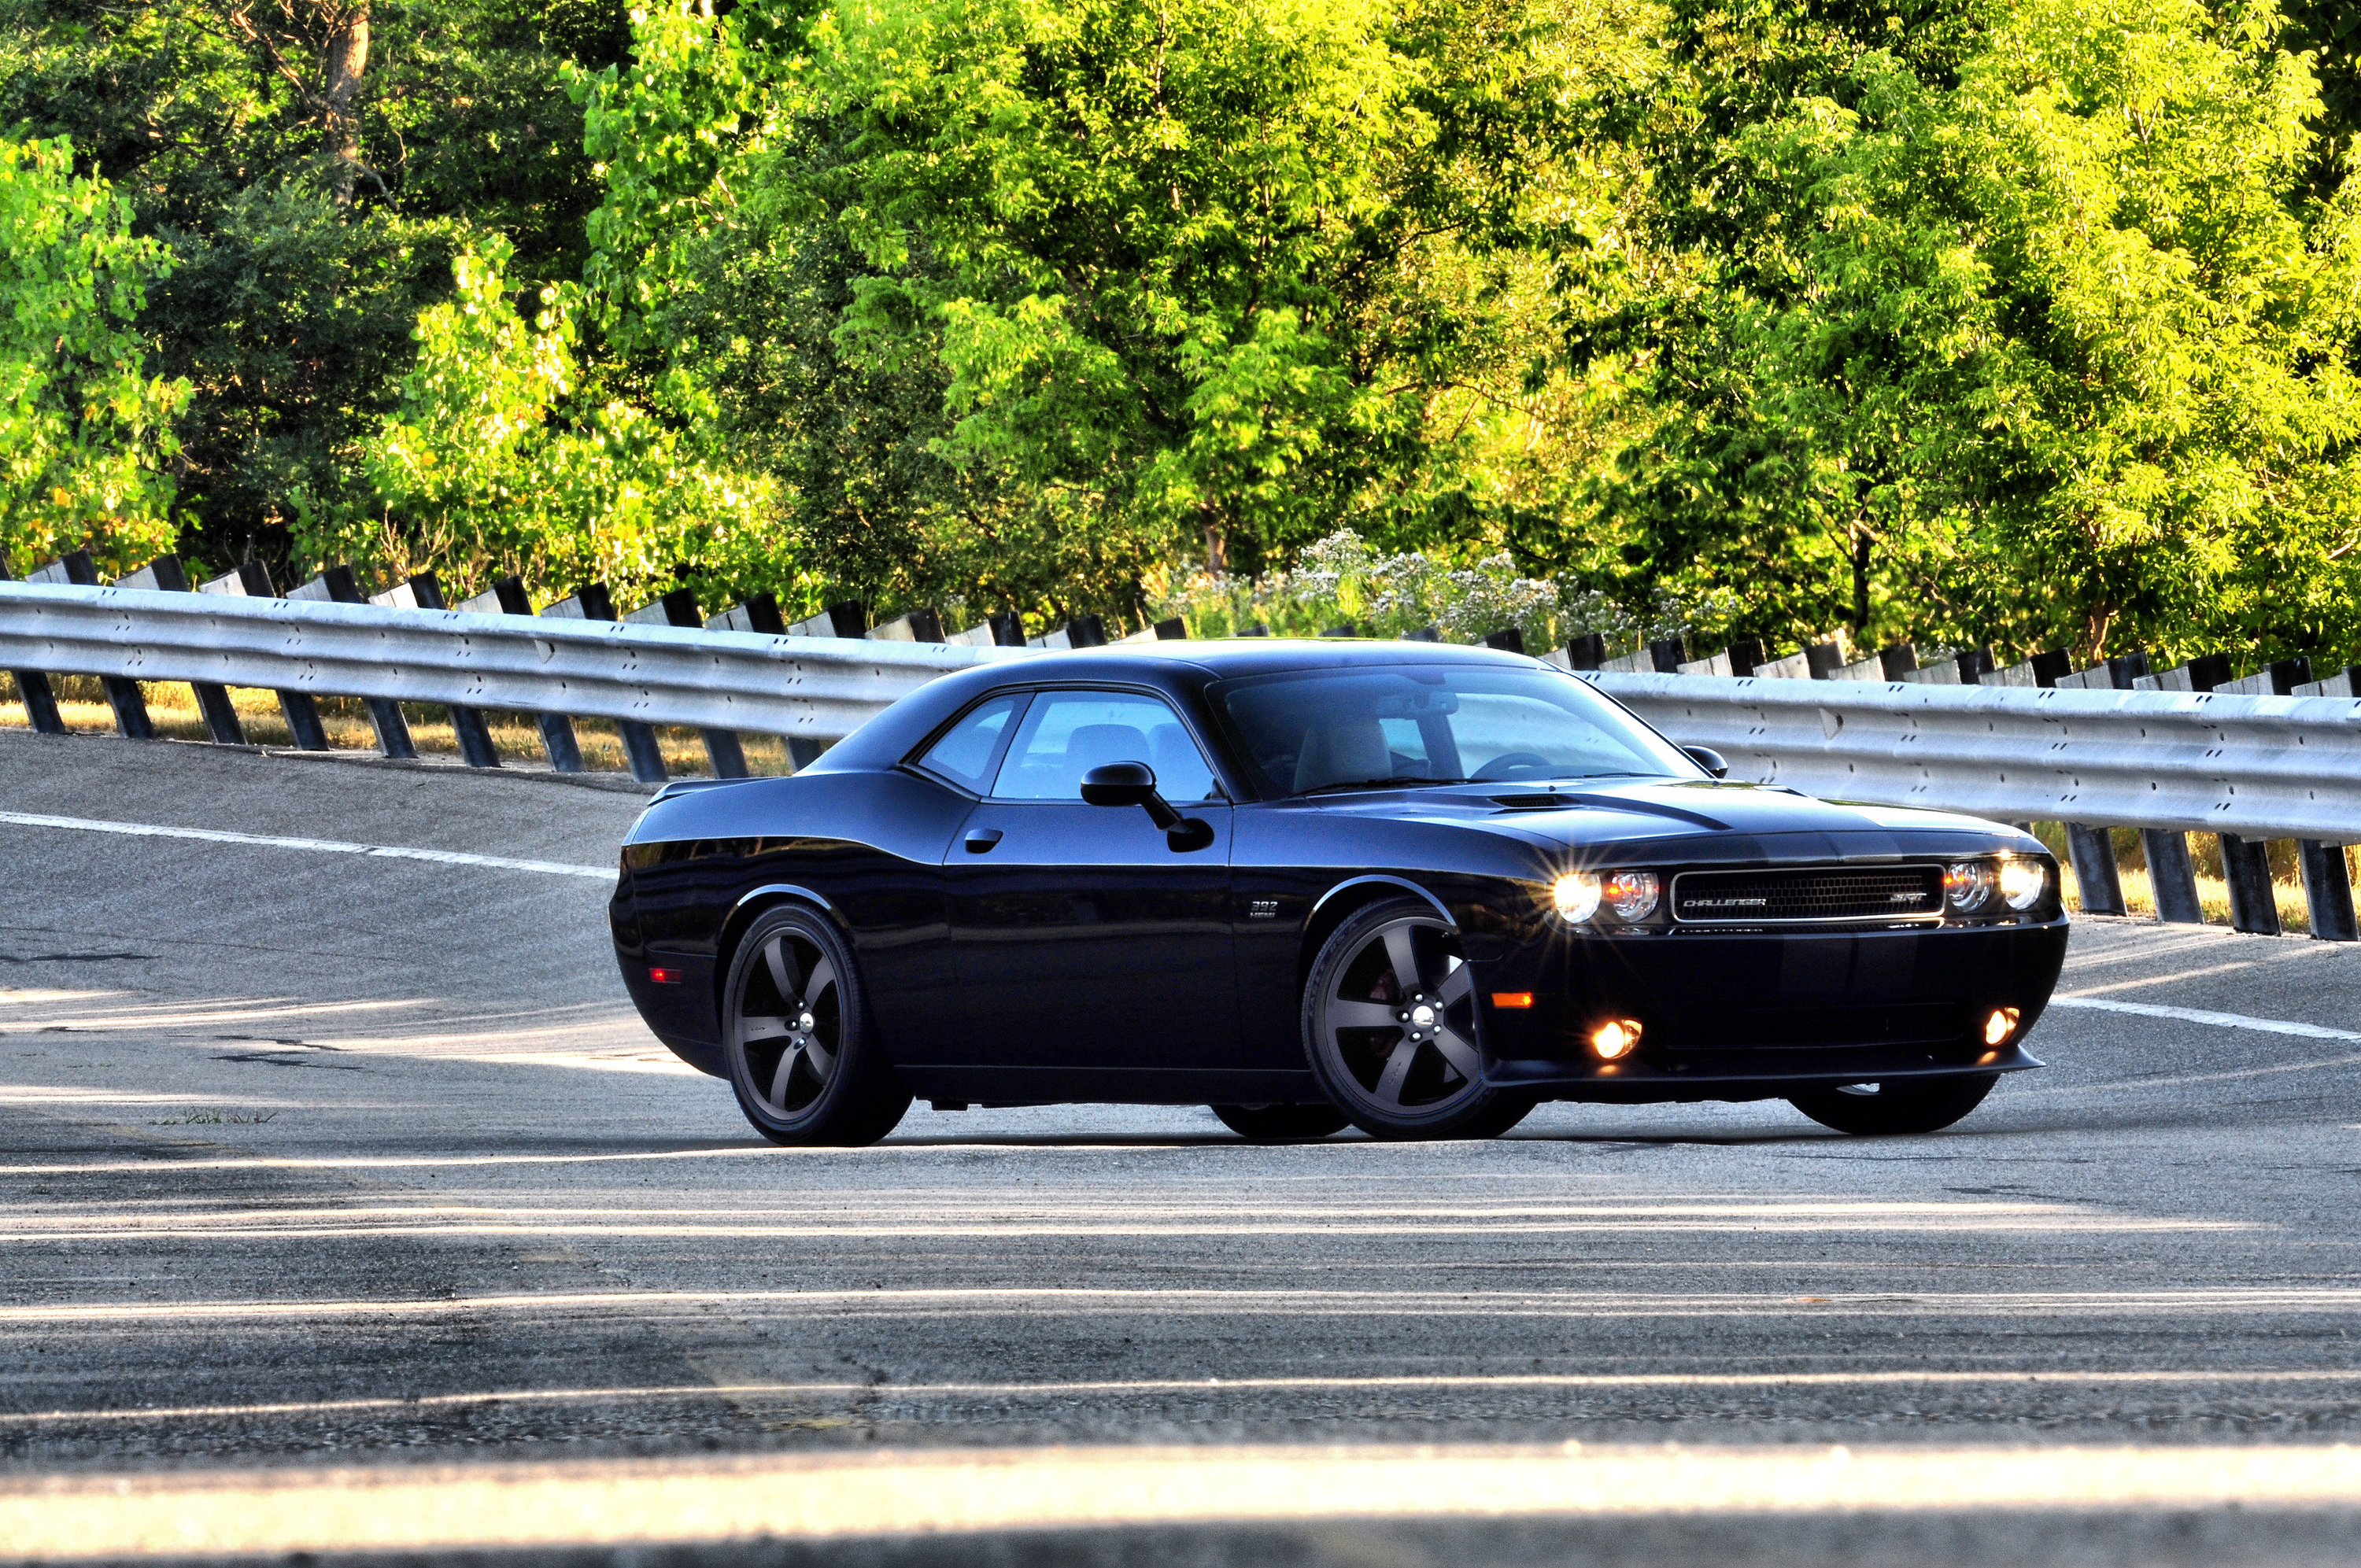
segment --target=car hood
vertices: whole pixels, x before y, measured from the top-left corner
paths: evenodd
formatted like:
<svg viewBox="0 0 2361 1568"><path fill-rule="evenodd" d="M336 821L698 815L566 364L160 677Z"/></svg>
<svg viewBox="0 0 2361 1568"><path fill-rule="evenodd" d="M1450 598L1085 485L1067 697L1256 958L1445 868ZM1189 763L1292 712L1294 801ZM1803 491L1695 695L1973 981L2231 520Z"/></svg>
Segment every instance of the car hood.
<svg viewBox="0 0 2361 1568"><path fill-rule="evenodd" d="M1468 784L1322 798L1327 809L1414 820L1509 839L1549 851L1609 844L1642 846L1683 859L1854 858L2007 848L2037 850L2037 842L2003 823L1934 810L1819 800L1782 786L1715 780L1604 780L1556 785Z"/></svg>

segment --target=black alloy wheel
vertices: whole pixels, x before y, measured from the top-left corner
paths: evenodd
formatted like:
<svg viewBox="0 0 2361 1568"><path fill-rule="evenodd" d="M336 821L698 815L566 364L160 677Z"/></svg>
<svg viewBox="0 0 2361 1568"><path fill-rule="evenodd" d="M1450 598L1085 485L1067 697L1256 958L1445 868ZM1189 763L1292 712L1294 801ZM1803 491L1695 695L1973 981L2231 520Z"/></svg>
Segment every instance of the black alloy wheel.
<svg viewBox="0 0 2361 1568"><path fill-rule="evenodd" d="M1808 1117L1839 1132L1861 1135L1901 1135L1930 1133L1949 1126L1975 1110L1999 1080L1994 1074L1928 1081L1906 1080L1844 1086L1791 1096L1788 1102Z"/></svg>
<svg viewBox="0 0 2361 1568"><path fill-rule="evenodd" d="M912 1101L879 1049L869 1025L858 973L847 947L829 920L801 906L782 906L760 916L738 946L726 983L724 1024L727 1063L739 1103L752 1125L772 1142L790 1146L861 1146L873 1143L896 1126Z"/></svg>
<svg viewBox="0 0 2361 1568"><path fill-rule="evenodd" d="M1329 938L1312 966L1303 998L1302 1023L1307 1058L1324 1092L1353 1124L1381 1139L1490 1137L1505 1132L1531 1112L1535 1100L1482 1084L1473 978L1454 927L1421 900L1403 898L1377 903L1350 916Z"/></svg>
<svg viewBox="0 0 2361 1568"><path fill-rule="evenodd" d="M1325 1138L1350 1124L1347 1117L1330 1104L1274 1103L1251 1105L1214 1104L1209 1108L1224 1125L1251 1142L1310 1141Z"/></svg>

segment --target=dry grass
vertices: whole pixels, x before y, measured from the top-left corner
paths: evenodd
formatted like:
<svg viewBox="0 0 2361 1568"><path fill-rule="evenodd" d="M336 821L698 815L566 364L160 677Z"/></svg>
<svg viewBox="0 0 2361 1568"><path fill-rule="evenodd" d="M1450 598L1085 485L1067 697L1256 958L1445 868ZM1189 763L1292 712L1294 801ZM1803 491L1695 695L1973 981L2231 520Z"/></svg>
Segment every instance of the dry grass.
<svg viewBox="0 0 2361 1568"><path fill-rule="evenodd" d="M201 741L210 738L189 685L172 683L142 683L141 687L155 730L161 737ZM71 731L114 733L114 715L95 677L52 675L61 718ZM291 747L292 740L274 692L234 687L230 695L249 743L269 747ZM365 704L355 698L322 697L316 703L332 749L374 752L378 745ZM539 729L529 715L487 712L489 729L504 764L546 765ZM609 720L577 718L573 723L586 766L594 771L623 773L629 770L620 735ZM458 756L458 745L445 708L437 705L403 704L413 742L422 755ZM697 729L661 726L655 730L667 769L675 777L709 776L711 769ZM740 737L751 773L783 776L792 770L782 739L744 733ZM5 689L11 700L0 704L0 726L27 727L29 720L11 682Z"/></svg>
<svg viewBox="0 0 2361 1568"><path fill-rule="evenodd" d="M2281 927L2288 933L2310 933L2307 901L2300 881L2274 880L2273 889ZM2119 883L2128 915L2154 917L2158 912L2147 870L2118 867ZM2222 878L2200 873L2195 880L2206 923L2228 927L2232 921L2226 884ZM2080 913L2081 907L2079 885L2070 863L2061 855L2060 865L2065 899L2070 909Z"/></svg>

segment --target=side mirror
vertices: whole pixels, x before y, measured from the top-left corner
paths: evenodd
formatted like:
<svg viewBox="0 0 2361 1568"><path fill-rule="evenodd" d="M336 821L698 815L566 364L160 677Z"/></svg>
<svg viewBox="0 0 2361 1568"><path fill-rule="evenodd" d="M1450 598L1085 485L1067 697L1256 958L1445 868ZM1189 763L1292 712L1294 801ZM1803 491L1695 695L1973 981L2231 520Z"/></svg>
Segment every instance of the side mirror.
<svg viewBox="0 0 2361 1568"><path fill-rule="evenodd" d="M1084 776L1080 789L1085 804L1105 806L1142 806L1157 827L1165 830L1169 846L1176 852L1188 852L1210 847L1215 836L1211 825L1202 819L1185 818L1158 794L1153 770L1140 762L1116 762L1092 769Z"/></svg>
<svg viewBox="0 0 2361 1568"><path fill-rule="evenodd" d="M1144 763L1133 762L1104 764L1088 771L1081 784L1082 798L1088 804L1103 806L1142 806L1158 827L1169 830L1180 824L1180 816L1157 793L1154 771Z"/></svg>
<svg viewBox="0 0 2361 1568"><path fill-rule="evenodd" d="M1686 755L1717 778L1726 777L1729 771L1728 763L1721 754L1713 749L1700 746L1683 747Z"/></svg>

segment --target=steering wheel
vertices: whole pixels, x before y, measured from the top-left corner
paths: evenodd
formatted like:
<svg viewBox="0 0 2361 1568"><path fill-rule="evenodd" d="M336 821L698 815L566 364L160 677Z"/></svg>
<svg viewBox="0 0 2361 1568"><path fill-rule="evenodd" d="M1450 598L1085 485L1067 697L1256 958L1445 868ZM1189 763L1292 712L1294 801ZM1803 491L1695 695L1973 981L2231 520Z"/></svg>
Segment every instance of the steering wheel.
<svg viewBox="0 0 2361 1568"><path fill-rule="evenodd" d="M1493 758L1476 772L1474 778L1480 782L1494 782L1504 778L1511 770L1551 769L1554 765L1548 758L1530 751L1511 751Z"/></svg>

